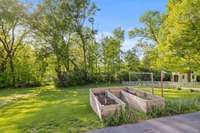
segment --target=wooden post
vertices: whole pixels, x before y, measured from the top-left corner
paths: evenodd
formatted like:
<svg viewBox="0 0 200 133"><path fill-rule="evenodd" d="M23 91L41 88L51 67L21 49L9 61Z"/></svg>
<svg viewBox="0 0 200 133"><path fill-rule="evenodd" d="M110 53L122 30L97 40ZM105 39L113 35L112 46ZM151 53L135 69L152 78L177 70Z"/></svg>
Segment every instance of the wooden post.
<svg viewBox="0 0 200 133"><path fill-rule="evenodd" d="M131 73L129 71L129 86L131 83Z"/></svg>
<svg viewBox="0 0 200 133"><path fill-rule="evenodd" d="M161 96L164 97L164 93L163 95L164 91L163 82L164 77L164 73L165 72L161 71Z"/></svg>
<svg viewBox="0 0 200 133"><path fill-rule="evenodd" d="M152 93L154 96L154 84L153 81L154 83L153 77L153 73L151 73L151 77L152 85Z"/></svg>

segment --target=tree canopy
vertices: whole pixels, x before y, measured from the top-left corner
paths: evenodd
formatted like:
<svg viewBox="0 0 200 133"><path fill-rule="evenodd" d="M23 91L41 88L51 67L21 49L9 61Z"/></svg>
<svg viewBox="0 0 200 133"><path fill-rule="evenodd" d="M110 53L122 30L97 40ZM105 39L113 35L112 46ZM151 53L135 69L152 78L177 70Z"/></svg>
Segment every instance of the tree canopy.
<svg viewBox="0 0 200 133"><path fill-rule="evenodd" d="M183 72L192 72L199 73L200 61L200 11L199 0L169 0L167 5L166 12L162 13L154 10L145 12L139 19L143 26L134 28L128 32L130 39L136 39L137 43L130 49L126 50L122 49L126 34L125 30L119 26L114 29L110 36L104 36L100 41L95 38L99 31L95 27L95 15L99 10L98 6L90 0L43 0L38 5L33 7L19 0L0 0L0 87L33 86L39 85L48 81L53 82L60 86L66 86L93 83L119 81L127 79L127 73L131 71L152 71L157 73L161 70ZM138 55L138 51L142 53Z"/></svg>

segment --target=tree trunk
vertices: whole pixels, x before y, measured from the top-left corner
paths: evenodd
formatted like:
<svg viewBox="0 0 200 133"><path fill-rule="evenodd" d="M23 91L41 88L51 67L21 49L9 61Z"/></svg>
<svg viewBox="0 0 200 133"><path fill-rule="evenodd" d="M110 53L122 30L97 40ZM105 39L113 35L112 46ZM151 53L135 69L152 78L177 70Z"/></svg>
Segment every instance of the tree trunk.
<svg viewBox="0 0 200 133"><path fill-rule="evenodd" d="M7 59L4 59L0 65L0 72L3 72L1 73L5 72L7 63Z"/></svg>
<svg viewBox="0 0 200 133"><path fill-rule="evenodd" d="M67 71L71 70L70 69L70 65L69 56L69 45L67 43L67 52L66 50L67 54Z"/></svg>
<svg viewBox="0 0 200 133"><path fill-rule="evenodd" d="M83 50L84 62L84 76L86 80L87 78L87 63L86 50L87 50L86 47L86 43L84 37L81 32L80 30L79 32L78 32L82 42L83 47L82 45Z"/></svg>
<svg viewBox="0 0 200 133"><path fill-rule="evenodd" d="M188 72L188 82L191 82L192 71L190 69Z"/></svg>
<svg viewBox="0 0 200 133"><path fill-rule="evenodd" d="M84 71L87 72L87 65L86 52L86 48L85 44L83 44L83 48L84 60Z"/></svg>
<svg viewBox="0 0 200 133"><path fill-rule="evenodd" d="M15 71L14 67L13 58L12 56L9 56L9 63L11 71L12 81L12 87L15 87L16 83Z"/></svg>

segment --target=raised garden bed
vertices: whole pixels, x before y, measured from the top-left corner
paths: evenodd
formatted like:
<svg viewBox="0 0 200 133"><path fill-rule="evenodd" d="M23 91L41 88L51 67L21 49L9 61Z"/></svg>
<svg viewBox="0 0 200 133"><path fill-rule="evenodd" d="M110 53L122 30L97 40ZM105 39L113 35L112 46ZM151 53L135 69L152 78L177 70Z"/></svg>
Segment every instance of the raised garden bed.
<svg viewBox="0 0 200 133"><path fill-rule="evenodd" d="M101 119L116 112L117 111L125 108L125 103L108 91L108 89L100 88L98 89L91 89L90 92L90 104L95 113L99 116L100 120Z"/></svg>
<svg viewBox="0 0 200 133"><path fill-rule="evenodd" d="M139 90L132 89L126 88L117 88L113 89L109 89L110 92L117 97L123 101L128 104L128 106L136 109L140 111L147 112L151 111L153 107L159 108L163 108L165 106L165 102L164 98L152 95L152 94Z"/></svg>
<svg viewBox="0 0 200 133"><path fill-rule="evenodd" d="M164 98L152 95L152 94L139 90L132 89L126 88L100 88L96 89L91 89L90 92L90 103L92 108L96 113L99 117L101 119L109 115L114 113L117 110L124 109L126 104L130 107L146 113L147 112L151 112L154 107L159 108L164 108L165 104L165 102Z"/></svg>
<svg viewBox="0 0 200 133"><path fill-rule="evenodd" d="M111 93L124 102L125 102L125 98L121 91L123 91L127 89L125 88L114 88L107 90Z"/></svg>
<svg viewBox="0 0 200 133"><path fill-rule="evenodd" d="M122 100L124 101L131 107L132 107L140 111L142 111L146 113L147 112L151 112L154 107L159 108L164 108L165 104L165 102L164 98L152 95L152 94L139 90L128 89L124 89L121 91L121 95L122 94L124 99Z"/></svg>

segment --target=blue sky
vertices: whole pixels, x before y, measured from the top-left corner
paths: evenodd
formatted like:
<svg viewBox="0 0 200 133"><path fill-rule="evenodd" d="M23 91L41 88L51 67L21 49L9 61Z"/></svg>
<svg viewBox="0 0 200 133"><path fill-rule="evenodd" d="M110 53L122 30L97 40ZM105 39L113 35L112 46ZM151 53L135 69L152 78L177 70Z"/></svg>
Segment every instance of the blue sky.
<svg viewBox="0 0 200 133"><path fill-rule="evenodd" d="M145 11L152 10L156 10L161 12L165 12L166 8L167 0L93 0L96 4L101 10L96 14L95 21L95 28L97 28L99 32L99 37L100 37L102 33L106 34L111 34L111 33L115 28L120 26L121 27L126 31L125 36L125 41L123 45L123 50L125 50L129 49L133 47L137 40L135 39L129 39L128 35L128 31L134 28L135 27L142 27L142 25L139 21L139 17L143 15Z"/></svg>
<svg viewBox="0 0 200 133"><path fill-rule="evenodd" d="M129 30L135 27L140 27L143 25L139 23L139 17L143 15L145 11L152 10L157 10L161 12L164 12L166 8L167 0L91 0L96 3L97 7L101 10L96 14L95 19L95 27L98 31L99 33L97 37L99 39L101 35L102 34L109 35L116 28L120 26L121 27L126 31L126 38L122 48L125 50L130 49L136 43L136 39L129 39L127 34ZM35 3L43 0L23 0L29 2L36 4Z"/></svg>

